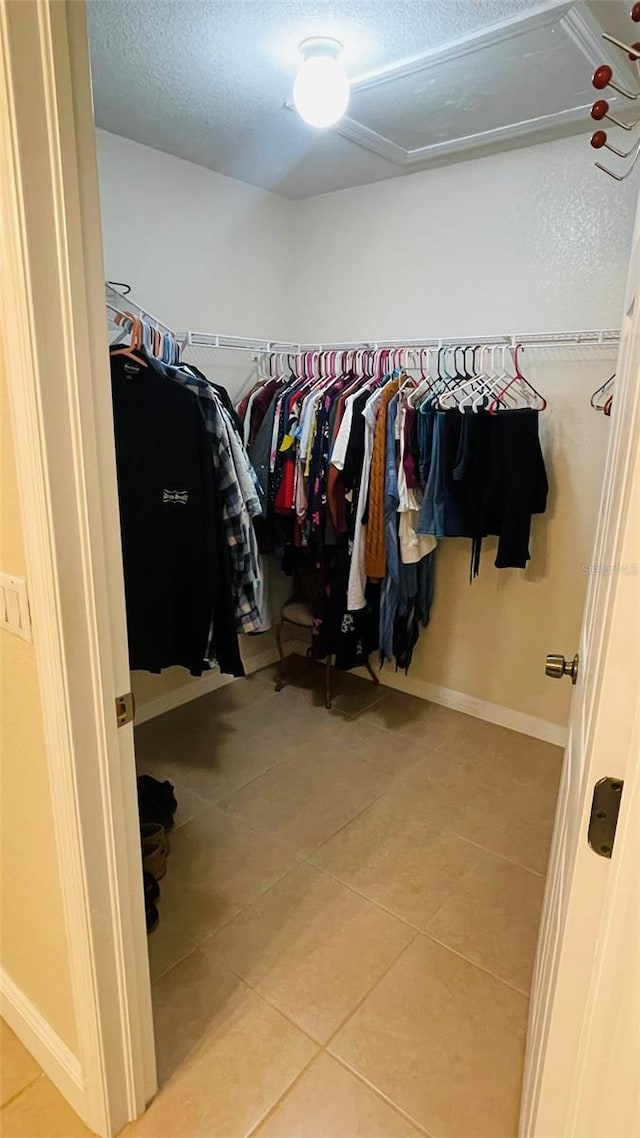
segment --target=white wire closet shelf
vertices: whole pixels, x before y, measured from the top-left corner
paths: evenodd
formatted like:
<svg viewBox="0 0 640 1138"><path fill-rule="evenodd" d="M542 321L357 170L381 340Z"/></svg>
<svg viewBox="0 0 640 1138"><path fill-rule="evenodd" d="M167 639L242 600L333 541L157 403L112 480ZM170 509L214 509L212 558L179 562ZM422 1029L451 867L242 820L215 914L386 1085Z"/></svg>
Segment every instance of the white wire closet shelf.
<svg viewBox="0 0 640 1138"><path fill-rule="evenodd" d="M538 332L515 332L436 337L300 343L257 337L243 337L218 333L189 331L176 332L110 284L106 284L107 310L116 314L128 312L161 331L169 334L185 348L189 346L250 352L259 355L296 354L311 352L361 350L437 348L454 345L465 346L485 344L519 344L529 347L568 347L572 346L617 347L620 337L619 329L585 329Z"/></svg>

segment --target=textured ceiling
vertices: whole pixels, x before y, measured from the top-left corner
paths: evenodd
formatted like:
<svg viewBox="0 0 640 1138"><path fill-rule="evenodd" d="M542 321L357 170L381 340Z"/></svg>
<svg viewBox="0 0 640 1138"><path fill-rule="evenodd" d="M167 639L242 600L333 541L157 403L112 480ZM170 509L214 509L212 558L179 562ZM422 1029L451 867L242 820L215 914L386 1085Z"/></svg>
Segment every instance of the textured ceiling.
<svg viewBox="0 0 640 1138"><path fill-rule="evenodd" d="M504 20L554 6L520 0L314 0L89 0L89 24L96 120L105 129L232 176L296 198L387 178L406 171L333 132L315 132L285 107L299 61L297 45L307 34L334 34L345 44L345 65L352 78L396 64L478 32ZM385 117L402 122L402 136L412 139L425 120L424 108L395 94L390 83L381 108ZM486 128L483 104L473 99L468 109L463 98L457 100L467 135ZM505 108L522 75L519 57L499 79ZM458 60L460 92L464 90L465 59ZM455 74L447 79L455 86Z"/></svg>

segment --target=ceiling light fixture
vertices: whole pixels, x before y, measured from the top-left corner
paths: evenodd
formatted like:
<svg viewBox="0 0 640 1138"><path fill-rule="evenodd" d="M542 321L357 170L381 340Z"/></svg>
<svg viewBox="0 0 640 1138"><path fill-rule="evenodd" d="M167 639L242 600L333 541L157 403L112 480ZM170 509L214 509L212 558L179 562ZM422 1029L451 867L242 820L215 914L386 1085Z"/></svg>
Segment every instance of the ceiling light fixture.
<svg viewBox="0 0 640 1138"><path fill-rule="evenodd" d="M342 118L348 106L350 91L350 84L341 61L343 46L340 41L327 37L312 37L302 41L299 46L304 60L295 80L293 90L293 100L296 110L304 121L313 127L324 128L332 126Z"/></svg>

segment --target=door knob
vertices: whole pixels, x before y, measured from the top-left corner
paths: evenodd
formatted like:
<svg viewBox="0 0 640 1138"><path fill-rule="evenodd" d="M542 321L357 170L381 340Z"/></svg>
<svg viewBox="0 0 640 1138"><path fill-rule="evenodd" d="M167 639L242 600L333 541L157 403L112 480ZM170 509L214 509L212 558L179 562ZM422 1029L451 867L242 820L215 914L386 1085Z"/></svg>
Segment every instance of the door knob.
<svg viewBox="0 0 640 1138"><path fill-rule="evenodd" d="M573 684L577 682L579 659L578 653L571 660L567 661L563 655L553 654L548 654L546 658L545 674L549 677L559 679L566 675L570 676Z"/></svg>

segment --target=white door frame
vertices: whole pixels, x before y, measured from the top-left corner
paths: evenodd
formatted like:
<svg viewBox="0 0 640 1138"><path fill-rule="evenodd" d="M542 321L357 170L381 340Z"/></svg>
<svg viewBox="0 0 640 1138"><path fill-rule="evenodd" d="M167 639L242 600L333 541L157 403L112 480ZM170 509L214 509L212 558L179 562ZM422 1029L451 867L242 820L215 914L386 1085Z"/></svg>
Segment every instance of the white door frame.
<svg viewBox="0 0 640 1138"><path fill-rule="evenodd" d="M117 730L114 703L122 673L122 645L111 634L111 618L124 629L124 599L117 519L117 490L111 437L111 479L99 474L98 456L111 416L99 203L84 3L50 0L0 3L0 236L1 242L0 307L28 572L28 582L79 1044L78 1062L63 1070L53 1054L37 1057L90 1128L107 1137L140 1114L157 1089L131 726Z"/></svg>

